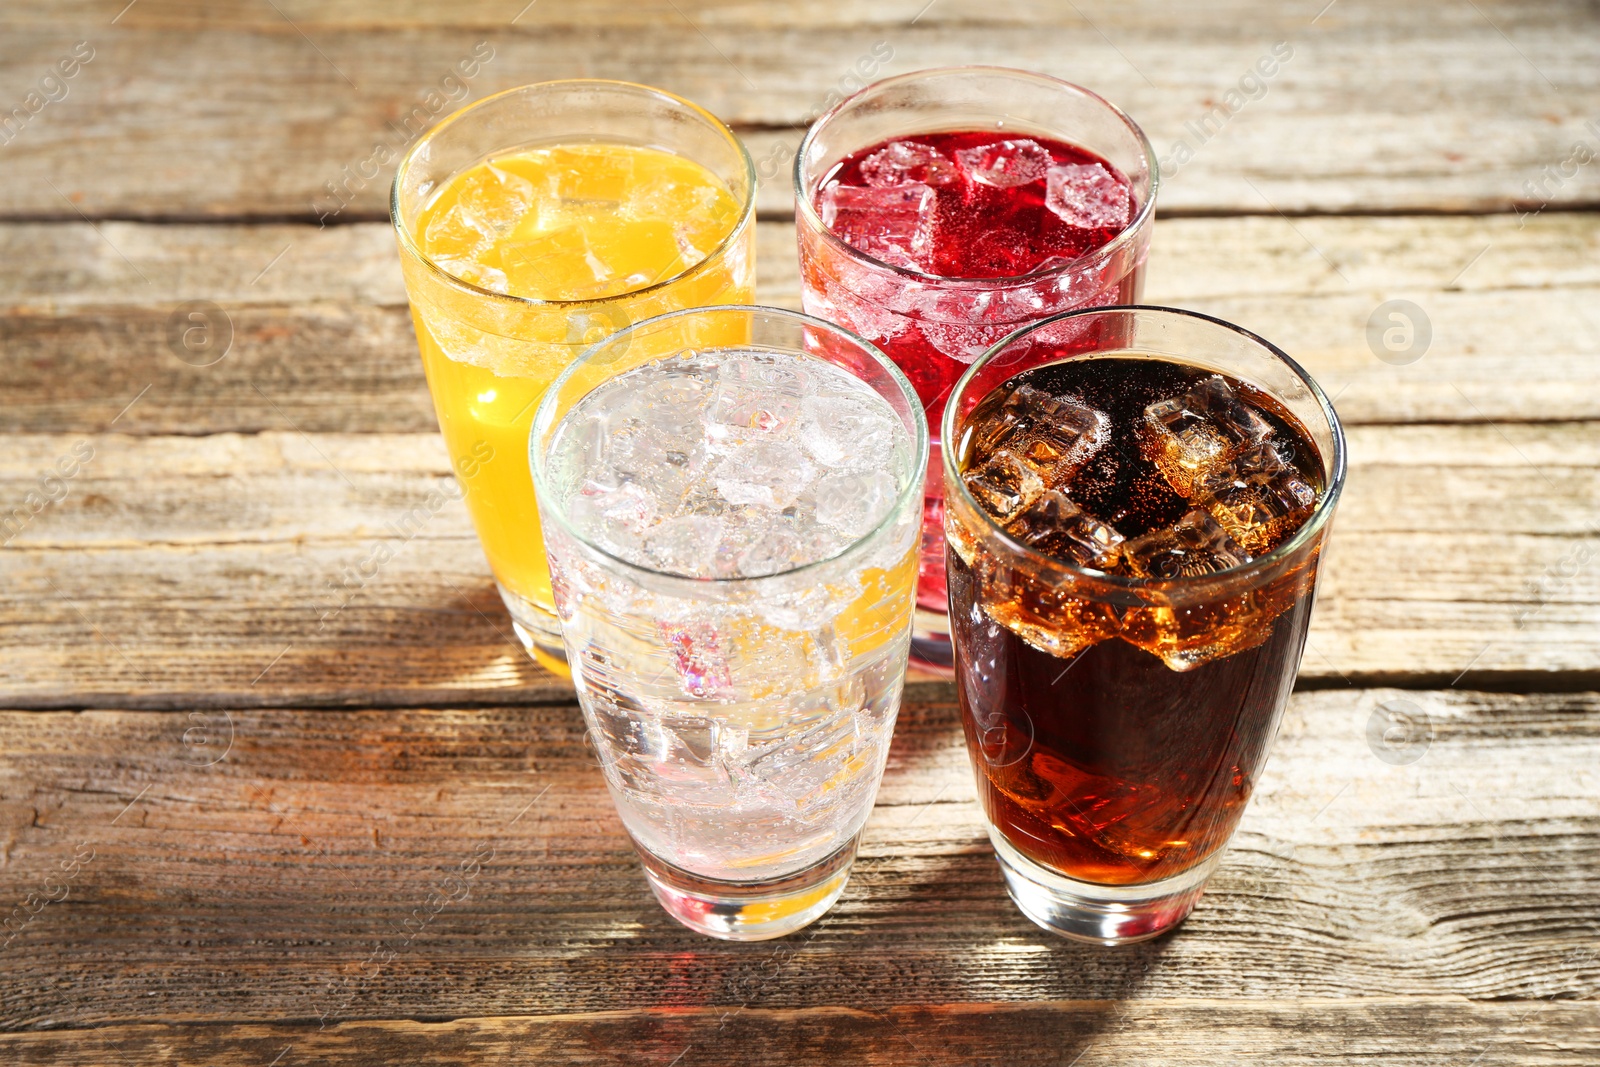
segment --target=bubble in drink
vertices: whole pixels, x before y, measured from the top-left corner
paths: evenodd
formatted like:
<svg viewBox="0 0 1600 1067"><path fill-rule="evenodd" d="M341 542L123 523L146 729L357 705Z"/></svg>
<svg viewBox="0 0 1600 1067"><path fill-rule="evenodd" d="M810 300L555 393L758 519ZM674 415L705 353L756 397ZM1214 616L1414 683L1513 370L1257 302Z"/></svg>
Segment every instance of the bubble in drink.
<svg viewBox="0 0 1600 1067"><path fill-rule="evenodd" d="M572 524L545 523L559 611L584 708L605 733L607 776L628 831L653 855L704 877L748 881L783 875L816 864L857 831L868 813L886 753L903 679L920 522L900 501L917 478L913 438L895 409L868 384L820 358L754 349L695 350L644 364L603 382L569 409L551 435L544 472L550 501Z"/></svg>

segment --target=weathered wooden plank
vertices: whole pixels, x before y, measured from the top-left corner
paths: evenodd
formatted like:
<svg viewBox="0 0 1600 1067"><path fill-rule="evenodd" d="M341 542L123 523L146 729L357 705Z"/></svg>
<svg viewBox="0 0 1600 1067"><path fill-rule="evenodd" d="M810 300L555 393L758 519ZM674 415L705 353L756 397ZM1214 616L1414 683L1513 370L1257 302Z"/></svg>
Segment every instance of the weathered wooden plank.
<svg viewBox="0 0 1600 1067"><path fill-rule="evenodd" d="M109 15L40 23L36 14L0 38L0 68L9 72L7 99L21 104L75 39L89 40L96 53L59 102L44 104L5 147L9 180L0 191L0 217L317 217L332 211L324 185L373 155L375 143L400 148L411 136L390 126L417 107L481 41L495 54L464 90L476 96L542 78L597 76L646 81L685 94L747 131L764 166L763 211L786 211L790 195L779 149L863 69L872 77L946 64L985 63L1034 68L1089 85L1139 118L1170 167L1162 202L1169 211L1262 213L1394 210L1506 210L1517 202L1590 205L1598 199L1593 168L1568 163L1577 142L1600 148L1600 133L1586 125L1600 108L1600 35L1581 0L1519 8L1347 3L1318 17L1319 3L1284 5L1282 12L1173 16L1181 5L1165 3L1121 14L1102 5L1063 5L1038 23L1022 8L1002 24L972 4L900 23L902 4L834 26L806 16L734 15L702 25L682 10L646 9L614 22L556 15L553 22L510 25L516 4L497 26L482 6L478 25L426 26L403 14L398 29L374 24L369 14L306 29L269 11L253 12L244 28L138 28L139 7L109 26ZM357 188L342 218L382 215L390 168ZM1280 41L1294 52L1268 79L1242 82ZM449 108L424 108L417 126ZM1179 167L1181 141L1194 156Z"/></svg>
<svg viewBox="0 0 1600 1067"><path fill-rule="evenodd" d="M232 430L419 431L434 427L387 226L168 226L66 223L0 225L0 431L101 432L116 418L115 430L132 433L202 433ZM1600 215L1544 215L1519 226L1515 218L1171 219L1158 222L1145 299L1202 310L1243 324L1282 345L1325 384L1347 422L1600 419ZM226 312L233 346L218 364L197 368L170 347L168 320L181 303L208 299ZM758 295L762 302L798 308L799 288L791 228L765 223L759 228ZM1376 350L1367 326L1381 304L1409 299L1431 338L1414 363L1395 365L1380 332L1397 324L1380 316ZM148 385L137 406L117 416Z"/></svg>
<svg viewBox="0 0 1600 1067"><path fill-rule="evenodd" d="M0 499L14 501L8 547L0 556L0 621L10 638L0 650L0 702L20 706L206 706L557 699L568 690L529 664L513 643L436 435L304 435L287 431L190 437L11 435L0 459ZM1591 686L1600 680L1600 440L1591 422L1530 424L1355 427L1351 432L1351 470L1302 673L1307 685L1409 679L1415 684L1445 684L1467 670L1476 685ZM366 580L358 572L382 544L394 555ZM75 473L62 483L46 477L59 459Z"/></svg>
<svg viewBox="0 0 1600 1067"><path fill-rule="evenodd" d="M1175 1000L1227 999L1246 1011L1309 1011L1308 1001L1334 997L1354 1011L1388 1011L1384 997L1451 1002L1479 1046L1490 1034L1468 1020L1514 1001L1592 997L1599 981L1600 705L1594 694L1535 696L1386 690L1298 693L1241 832L1198 910L1174 938L1114 952L1069 944L1033 928L1006 900L983 831L952 702L908 706L853 880L835 911L803 935L768 946L712 943L670 923L648 894L570 706L459 710L8 713L0 716L0 899L22 901L29 892L67 895L19 926L5 952L0 1021L6 1029L47 1029L153 1019L190 1022L383 1019L709 1009L786 1012L832 1008L888 1012L917 1006L1065 1001L1167 1011ZM1368 726L1379 704L1409 713L1418 733L1412 749L1373 747ZM428 894L465 869L466 891L435 912ZM59 864L84 856L71 876Z"/></svg>
<svg viewBox="0 0 1600 1067"><path fill-rule="evenodd" d="M321 1030L288 1024L211 1027L153 1024L5 1035L0 1042L19 1067L59 1067L124 1062L253 1066L284 1058L348 1067L400 1063L429 1067L529 1060L552 1065L635 1065L641 1063L787 1065L798 1063L920 1067L940 1063L1051 1067L1075 1062L1085 1067L1206 1067L1218 1063L1270 1063L1278 1067L1379 1062L1394 1067L1455 1067L1491 1053L1495 1064L1547 1067L1587 1064L1600 1052L1600 1032L1590 1005L1563 1003L1465 1005L1443 997L1258 1006L1228 1001L1138 1002L1130 1005L965 1003L880 1010L865 1006L786 1011L692 1007L575 1016L470 1018L451 1021L358 1022Z"/></svg>
<svg viewBox="0 0 1600 1067"><path fill-rule="evenodd" d="M1021 0L1003 7L986 6L979 0L890 0L867 6L844 0L813 0L803 5L773 5L754 0L597 0L582 4L507 5L496 0L465 0L446 9L425 0L277 0L278 13L245 0L142 0L131 9L112 0L63 0L46 8L15 6L0 12L0 29L62 29L111 23L130 29L195 30L223 28L269 33L294 33L290 24L303 30L463 28L498 29L512 23L525 29L620 27L644 28L675 20L709 29L748 30L906 26L947 27L959 33L975 22L985 25L1084 26L1088 17L1107 30L1159 26L1184 29L1209 36L1223 36L1242 20L1259 32L1282 32L1304 27L1319 9L1304 4L1264 5L1254 0L1219 0L1200 11L1180 0L1139 0L1117 5L1084 5L1081 10L1046 0ZM1445 0L1419 0L1399 8L1359 3L1324 12L1316 22L1379 28L1460 30L1478 25L1482 17ZM1558 22L1576 10L1564 0L1538 0L1521 4L1491 3L1481 5L1497 24L1508 29Z"/></svg>

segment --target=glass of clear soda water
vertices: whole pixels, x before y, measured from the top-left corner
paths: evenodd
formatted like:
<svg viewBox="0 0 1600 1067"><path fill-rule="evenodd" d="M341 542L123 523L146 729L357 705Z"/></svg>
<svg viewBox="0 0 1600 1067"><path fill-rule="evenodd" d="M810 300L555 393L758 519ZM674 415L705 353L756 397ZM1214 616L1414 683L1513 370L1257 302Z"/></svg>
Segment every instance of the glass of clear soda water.
<svg viewBox="0 0 1600 1067"><path fill-rule="evenodd" d="M555 380L533 419L530 460L565 646L592 744L655 895L669 914L693 930L724 939L759 940L794 932L821 916L843 891L884 767L907 666L929 440L921 404L905 375L874 346L844 329L801 314L761 307L721 306L671 313L640 322L595 345Z"/></svg>

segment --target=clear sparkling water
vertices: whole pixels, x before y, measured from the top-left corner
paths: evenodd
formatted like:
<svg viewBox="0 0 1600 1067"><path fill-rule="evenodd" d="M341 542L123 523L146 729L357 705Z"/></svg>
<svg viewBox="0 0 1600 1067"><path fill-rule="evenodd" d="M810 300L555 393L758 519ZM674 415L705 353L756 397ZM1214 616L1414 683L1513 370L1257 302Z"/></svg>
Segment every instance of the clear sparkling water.
<svg viewBox="0 0 1600 1067"><path fill-rule="evenodd" d="M546 455L545 527L557 603L590 735L629 832L656 857L704 877L753 882L802 870L837 850L856 834L871 808L899 703L909 631L921 491L903 492L919 476L910 433L892 407L870 385L819 358L753 349L695 350L643 365L605 382L578 402L555 429ZM566 512L572 531L552 519L552 503Z"/></svg>

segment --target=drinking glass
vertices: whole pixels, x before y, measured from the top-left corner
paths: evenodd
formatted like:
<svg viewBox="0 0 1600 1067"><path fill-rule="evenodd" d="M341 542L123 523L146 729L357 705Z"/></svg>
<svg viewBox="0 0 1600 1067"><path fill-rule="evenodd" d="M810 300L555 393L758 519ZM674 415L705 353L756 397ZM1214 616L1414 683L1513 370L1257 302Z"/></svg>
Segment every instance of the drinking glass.
<svg viewBox="0 0 1600 1067"><path fill-rule="evenodd" d="M535 407L549 384L584 348L630 323L680 308L749 300L754 282L754 169L742 143L720 120L686 100L647 86L615 81L567 80L528 85L485 98L441 121L414 145L398 168L390 203L418 342L437 417L485 555L521 643L541 664L567 674L525 446ZM433 200L457 176L483 162L527 149L552 146L626 145L663 150L702 166L725 187L738 207L725 218L725 236L703 259L670 276L622 293L589 299L555 300L510 295L464 281L427 257L420 227Z"/></svg>
<svg viewBox="0 0 1600 1067"><path fill-rule="evenodd" d="M753 940L782 936L816 920L841 894L882 774L906 671L928 441L920 405L905 376L872 345L837 327L797 313L756 306L685 310L641 322L594 346L555 380L536 414L528 447L568 660L605 779L655 895L671 917L699 932L726 939ZM618 433L658 429L708 441L684 395L717 397L707 364L743 354L803 359L798 375L780 369L740 381L734 424L765 433L789 417L822 419L827 398L791 391L809 365L841 368L888 403L878 425L899 441L893 448L852 441L871 456L838 457L834 469L859 471L865 480L893 475L864 531L838 540L845 547L805 565L784 563L750 578L738 566L703 578L629 560L574 514L619 481L609 465ZM671 472L652 464L619 480L647 515L695 490L650 488L672 483ZM600 398L580 408L583 399L617 375L648 367L672 401ZM715 533L688 550L696 559L721 560ZM773 507L770 527L796 521ZM727 514L723 501L707 505L707 516ZM693 469L694 460L676 453L672 462Z"/></svg>
<svg viewBox="0 0 1600 1067"><path fill-rule="evenodd" d="M1072 308L1135 303L1140 295L1158 184L1156 156L1140 128L1122 111L1089 90L1041 74L1002 68L970 66L919 71L873 83L841 103L812 124L797 153L794 180L804 310L842 325L880 345L911 379L925 408L933 442L924 513L924 538L912 655L921 664L947 673L951 663L944 565L944 488L938 471L941 425L947 396L962 373L984 350L1020 326ZM969 129L1048 137L1090 150L1118 168L1131 182L1131 217L1124 231L1109 243L1075 259L1048 264L1022 276L991 278L934 276L868 256L829 231L816 207L818 189L845 157L887 139Z"/></svg>
<svg viewBox="0 0 1600 1067"><path fill-rule="evenodd" d="M945 412L943 470L947 495L948 561L957 687L968 748L994 847L1012 900L1036 924L1070 938L1105 944L1143 940L1172 928L1191 911L1242 816L1296 677L1312 608L1320 556L1345 476L1345 442L1336 414L1318 385L1280 349L1238 327L1190 312L1149 306L1074 311L1017 331L988 351L959 380ZM1024 372L1064 362L1112 357L1155 357L1232 377L1300 426L1324 489L1304 523L1277 548L1237 566L1203 574L1158 567L1172 578L1132 577L1082 567L1037 553L989 517L961 478L962 450L971 448L974 408L995 390Z"/></svg>

